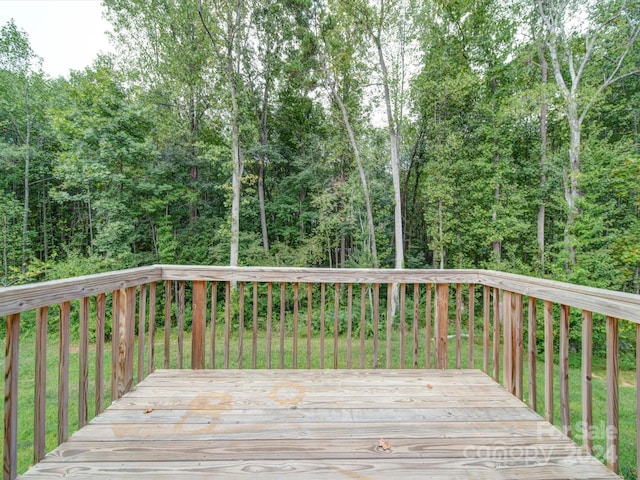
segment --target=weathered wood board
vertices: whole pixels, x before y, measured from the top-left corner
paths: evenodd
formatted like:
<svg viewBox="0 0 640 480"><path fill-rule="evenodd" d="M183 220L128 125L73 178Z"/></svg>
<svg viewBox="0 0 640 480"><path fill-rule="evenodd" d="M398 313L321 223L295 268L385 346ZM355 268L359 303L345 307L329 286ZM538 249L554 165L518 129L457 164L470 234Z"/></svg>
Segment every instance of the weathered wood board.
<svg viewBox="0 0 640 480"><path fill-rule="evenodd" d="M49 478L188 479L230 478L253 476L261 478L381 478L396 479L427 478L516 478L539 479L564 478L619 478L486 375L476 370L314 370L157 370L20 478L29 479Z"/></svg>

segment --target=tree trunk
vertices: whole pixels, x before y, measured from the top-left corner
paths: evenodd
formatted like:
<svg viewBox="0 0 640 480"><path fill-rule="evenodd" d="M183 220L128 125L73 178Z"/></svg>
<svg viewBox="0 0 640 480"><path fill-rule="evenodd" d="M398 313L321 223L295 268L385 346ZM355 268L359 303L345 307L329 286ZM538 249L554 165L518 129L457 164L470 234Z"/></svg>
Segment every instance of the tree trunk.
<svg viewBox="0 0 640 480"><path fill-rule="evenodd" d="M546 90L548 83L548 64L541 45L539 45L538 50L541 72L541 81L543 93L540 109L540 186L541 190L539 202L537 225L537 234L538 254L541 274L545 274L545 226L546 204L546 169L548 149L548 105L546 95Z"/></svg>
<svg viewBox="0 0 640 480"><path fill-rule="evenodd" d="M331 93L339 107L354 155L358 169L364 195L370 241L371 241L371 250L373 267L378 268L377 246L376 245L375 228L372 210L370 197L366 175L362 162L359 150L349 118L348 113L344 105L333 84L330 85ZM328 73L325 68L325 74L328 75Z"/></svg>
<svg viewBox="0 0 640 480"><path fill-rule="evenodd" d="M29 180L30 158L30 147L31 125L30 107L28 89L25 85L26 119L25 155L24 188L24 204L23 217L22 240L22 253L21 272L23 275L26 273L27 255L28 219L29 219L29 201L30 185Z"/></svg>
<svg viewBox="0 0 640 480"><path fill-rule="evenodd" d="M265 158L266 155L263 151L259 156L258 160L259 164L258 177L258 189L259 205L261 228L263 243L264 252L269 252L269 246L268 231L266 217L265 194L264 190ZM268 75L265 81L265 85L263 94L260 121L260 140L262 147L266 147L268 143L267 114L268 105L269 81Z"/></svg>

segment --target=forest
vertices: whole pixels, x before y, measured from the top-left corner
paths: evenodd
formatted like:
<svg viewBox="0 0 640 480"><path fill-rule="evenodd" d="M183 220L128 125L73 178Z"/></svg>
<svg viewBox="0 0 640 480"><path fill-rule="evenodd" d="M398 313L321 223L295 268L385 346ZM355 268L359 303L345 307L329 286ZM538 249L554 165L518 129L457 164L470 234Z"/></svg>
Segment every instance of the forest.
<svg viewBox="0 0 640 480"><path fill-rule="evenodd" d="M61 78L48 78L24 31L11 20L0 29L0 221L2 260L0 287L156 263L218 265L425 268L486 268L640 293L640 3L636 0L102 0L111 25L116 54L99 56L90 67Z"/></svg>

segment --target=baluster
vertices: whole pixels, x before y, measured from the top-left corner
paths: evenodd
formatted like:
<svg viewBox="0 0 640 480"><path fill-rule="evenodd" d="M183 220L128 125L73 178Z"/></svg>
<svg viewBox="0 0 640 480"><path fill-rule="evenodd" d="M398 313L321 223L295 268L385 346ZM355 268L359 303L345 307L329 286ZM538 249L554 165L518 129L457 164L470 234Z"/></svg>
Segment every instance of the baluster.
<svg viewBox="0 0 640 480"><path fill-rule="evenodd" d="M170 342L171 320L171 313L172 291L172 281L169 280L165 282L165 307L164 330L164 368L168 369L170 365Z"/></svg>
<svg viewBox="0 0 640 480"><path fill-rule="evenodd" d="M310 281L307 285L307 342L306 363L306 367L308 370L311 366L311 355L312 323L312 289L313 285Z"/></svg>
<svg viewBox="0 0 640 480"><path fill-rule="evenodd" d="M336 283L334 291L334 363L334 369L338 369L338 350L339 344L338 345L339 322L339 306L340 288L340 284Z"/></svg>
<svg viewBox="0 0 640 480"><path fill-rule="evenodd" d="M59 348L58 402L58 445L67 440L68 436L68 418L69 396L69 345L70 323L70 302L64 302L60 305ZM17 354L17 344L16 346L16 356ZM17 330L16 334L20 333Z"/></svg>
<svg viewBox="0 0 640 480"><path fill-rule="evenodd" d="M285 295L286 291L286 284L283 282L281 282L280 287L280 321L279 338L280 342L279 349L279 365L281 369L284 368L284 344L285 330L286 308L286 299Z"/></svg>
<svg viewBox="0 0 640 480"><path fill-rule="evenodd" d="M238 304L238 352L237 363L238 369L243 369L243 356L244 334L244 298L245 282L239 282Z"/></svg>
<svg viewBox="0 0 640 480"><path fill-rule="evenodd" d="M352 292L353 286L352 282L348 284L347 303L347 347L346 368L351 370L352 350L352 325L353 303Z"/></svg>
<svg viewBox="0 0 640 480"><path fill-rule="evenodd" d="M617 474L619 470L619 399L618 372L619 368L618 361L618 319L613 317L606 317L606 354L607 372L606 376L607 390L607 402L606 406L607 418L606 441L606 450L607 466Z"/></svg>
<svg viewBox="0 0 640 480"><path fill-rule="evenodd" d="M471 369L475 368L474 355L474 345L475 341L474 339L475 317L475 287L474 283L469 285L468 314L468 328L469 336L468 338L469 358L468 362Z"/></svg>
<svg viewBox="0 0 640 480"><path fill-rule="evenodd" d="M325 342L326 301L326 283L321 283L321 294L320 317L320 369L324 369Z"/></svg>
<svg viewBox="0 0 640 480"><path fill-rule="evenodd" d="M461 324L462 320L463 303L462 296L462 286L459 282L456 286L456 340L455 344L456 352L456 369L461 369L461 354L462 346L461 348L462 326Z"/></svg>
<svg viewBox="0 0 640 480"><path fill-rule="evenodd" d="M523 344L523 297L519 294L515 294L513 299L515 302L515 310L514 314L515 322L515 340L514 344L515 352L515 394L521 401L523 398L523 379L524 375L523 368L523 357L524 353Z"/></svg>
<svg viewBox="0 0 640 480"><path fill-rule="evenodd" d="M425 323L425 368L431 368L431 354L432 332L432 288L431 284L427 284L426 289Z"/></svg>
<svg viewBox="0 0 640 480"><path fill-rule="evenodd" d="M496 382L499 382L500 356L500 315L500 290L496 288L493 288L493 377Z"/></svg>
<svg viewBox="0 0 640 480"><path fill-rule="evenodd" d="M297 350L298 344L298 328L299 306L299 284L294 282L294 293L293 316L293 364L292 368L297 370L298 366L297 356L298 352Z"/></svg>
<svg viewBox="0 0 640 480"><path fill-rule="evenodd" d="M373 294L374 298L374 302L373 309L374 307L373 330L373 368L377 370L379 360L378 356L379 342L379 336L378 329L379 331L380 313L379 296L380 284L375 282L374 286L374 290Z"/></svg>
<svg viewBox="0 0 640 480"><path fill-rule="evenodd" d="M560 305L560 311L561 315L560 320L560 341L559 348L560 366L559 381L561 408L561 413L563 433L570 437L572 436L571 429L569 398L569 334L570 308L566 305Z"/></svg>
<svg viewBox="0 0 640 480"><path fill-rule="evenodd" d="M449 285L447 284L438 284L437 289L437 316L436 323L437 329L436 333L437 337L436 350L436 367L440 369L446 369L448 365L447 345L448 339L448 313Z"/></svg>
<svg viewBox="0 0 640 480"><path fill-rule="evenodd" d="M393 284L387 284L387 304L386 327L386 368L389 369L391 368L391 350L392 328L393 304Z"/></svg>
<svg viewBox="0 0 640 480"><path fill-rule="evenodd" d="M3 467L5 479L14 479L17 475L18 401L19 346L20 324L21 314L10 314L6 318L5 351L5 390L4 413L4 434Z"/></svg>
<svg viewBox="0 0 640 480"><path fill-rule="evenodd" d="M231 311L231 282L226 280L225 285L225 318L224 341L224 357L223 361L224 369L229 369L230 345L230 333Z"/></svg>
<svg viewBox="0 0 640 480"><path fill-rule="evenodd" d="M553 331L553 304L549 301L544 301L544 329L545 347L544 346L545 355L545 418L548 422L553 424L553 374L554 370L553 357L554 336Z"/></svg>
<svg viewBox="0 0 640 480"><path fill-rule="evenodd" d="M184 346L184 326L185 320L184 316L185 310L185 281L178 281L178 315L177 319L178 339L178 351L177 368L182 370L183 366Z"/></svg>
<svg viewBox="0 0 640 480"><path fill-rule="evenodd" d="M141 382L144 378L145 343L146 329L146 301L147 297L146 284L142 284L140 287L139 312L138 317L138 366L137 370L138 382Z"/></svg>
<svg viewBox="0 0 640 480"><path fill-rule="evenodd" d="M593 452L593 442L592 427L593 423L592 412L592 349L593 343L592 316L592 312L583 310L582 315L582 380L581 384L582 388L582 410L583 432L583 445L590 454Z"/></svg>
<svg viewBox="0 0 640 480"><path fill-rule="evenodd" d="M257 366L257 346L258 324L258 282L253 282L253 314L252 337L252 367L254 370Z"/></svg>
<svg viewBox="0 0 640 480"><path fill-rule="evenodd" d="M406 347L406 283L401 283L399 288L400 302L400 368L403 369L405 368Z"/></svg>
<svg viewBox="0 0 640 480"><path fill-rule="evenodd" d="M483 289L483 370L488 376L489 372L489 368L490 322L490 287L484 284Z"/></svg>
<svg viewBox="0 0 640 480"><path fill-rule="evenodd" d="M273 286L270 281L267 285L267 314L266 337L266 368L269 369L271 368L271 361L272 339L272 320L273 298Z"/></svg>
<svg viewBox="0 0 640 480"><path fill-rule="evenodd" d="M149 355L148 374L155 372L155 342L156 320L156 282L151 282L149 290Z"/></svg>
<svg viewBox="0 0 640 480"><path fill-rule="evenodd" d="M365 362L365 346L366 324L366 286L363 282L360 287L360 308L360 368L363 369Z"/></svg>
<svg viewBox="0 0 640 480"><path fill-rule="evenodd" d="M79 322L79 343L78 347L79 351L78 404L78 428L84 427L88 420L88 400L89 380L88 376L89 332L89 315L90 305L88 296L80 299Z"/></svg>
<svg viewBox="0 0 640 480"><path fill-rule="evenodd" d="M419 316L420 284L416 283L414 285L413 300L414 298L413 307L413 368L418 368L419 344L419 327L418 320Z"/></svg>
<svg viewBox="0 0 640 480"><path fill-rule="evenodd" d="M95 415L102 413L104 406L104 353L105 329L106 307L106 295L102 293L96 296L96 325L95 370L95 388L96 392L95 403Z"/></svg>
<svg viewBox="0 0 640 480"><path fill-rule="evenodd" d="M216 356L216 333L217 311L217 306L218 282L212 282L211 305L211 311L210 326L211 330L210 337L210 359L209 363L211 370L216 368L215 362Z"/></svg>
<svg viewBox="0 0 640 480"><path fill-rule="evenodd" d="M536 333L537 326L536 305L536 299L530 296L528 299L528 366L529 376L528 380L529 394L529 405L533 410L537 412L537 356Z"/></svg>
<svg viewBox="0 0 640 480"><path fill-rule="evenodd" d="M48 324L48 307L43 307L36 310L36 367L35 372L36 376L35 391L34 426L34 463L38 462L45 456L46 436L46 395L47 373L47 346Z"/></svg>

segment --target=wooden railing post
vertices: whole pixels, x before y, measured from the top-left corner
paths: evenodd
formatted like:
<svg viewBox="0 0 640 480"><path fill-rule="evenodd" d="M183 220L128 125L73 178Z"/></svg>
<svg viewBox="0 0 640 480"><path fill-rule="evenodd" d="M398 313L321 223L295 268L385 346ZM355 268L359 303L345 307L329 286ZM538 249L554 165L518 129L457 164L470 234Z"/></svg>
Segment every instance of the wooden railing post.
<svg viewBox="0 0 640 480"><path fill-rule="evenodd" d="M192 308L193 315L192 322L192 348L191 369L205 369L205 342L206 338L205 334L206 322L206 285L204 281L194 281L192 287L193 291Z"/></svg>
<svg viewBox="0 0 640 480"><path fill-rule="evenodd" d="M5 371L4 423L3 478L6 480L13 480L17 475L18 403L18 376L20 320L21 316L19 313L6 316Z"/></svg>
<svg viewBox="0 0 640 480"><path fill-rule="evenodd" d="M461 344L462 330L462 317L463 307L462 290L462 286L459 282L456 285L456 339L455 343L456 357L455 368L459 370L462 366L461 353L462 348Z"/></svg>
<svg viewBox="0 0 640 480"><path fill-rule="evenodd" d="M438 284L437 289L437 316L436 323L437 327L436 358L436 368L443 369L447 368L448 357L447 352L448 330L448 312L449 290L449 284Z"/></svg>
<svg viewBox="0 0 640 480"><path fill-rule="evenodd" d="M118 330L118 353L116 377L117 392L115 398L121 398L125 393L129 391L133 384L133 364L135 321L136 287L129 287L120 290L119 297Z"/></svg>
<svg viewBox="0 0 640 480"><path fill-rule="evenodd" d="M489 376L490 342L490 320L491 316L490 307L490 287L484 284L483 289L483 371Z"/></svg>
<svg viewBox="0 0 640 480"><path fill-rule="evenodd" d="M138 356L137 377L139 383L145 378L144 370L145 354L146 321L146 307L147 295L146 284L142 284L140 287L139 307L138 316Z"/></svg>

